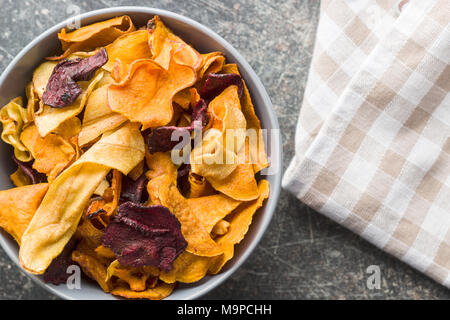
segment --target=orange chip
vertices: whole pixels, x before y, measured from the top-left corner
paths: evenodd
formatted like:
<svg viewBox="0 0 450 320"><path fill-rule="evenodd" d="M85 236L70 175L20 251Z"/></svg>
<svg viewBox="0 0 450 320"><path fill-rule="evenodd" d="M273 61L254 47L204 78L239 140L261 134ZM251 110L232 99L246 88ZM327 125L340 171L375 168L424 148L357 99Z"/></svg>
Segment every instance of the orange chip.
<svg viewBox="0 0 450 320"><path fill-rule="evenodd" d="M190 193L189 197L192 198L197 198L212 195L216 193L209 183L205 178L194 173L190 172L188 178L188 180L190 184Z"/></svg>
<svg viewBox="0 0 450 320"><path fill-rule="evenodd" d="M96 281L105 292L111 292L111 284L105 280L107 277L107 269L104 262L99 259L96 255L94 251L88 250L80 246L80 243L77 247L77 249L72 252L72 260L78 263L82 269L85 274L92 279Z"/></svg>
<svg viewBox="0 0 450 320"><path fill-rule="evenodd" d="M62 46L63 51L65 51L63 55L56 57L50 57L49 60L59 60L67 57L72 53L78 51L90 51L100 47L105 46L124 34L134 31L135 28L129 16L123 16L96 23L83 27L71 32L67 33L65 29L62 29L58 36Z"/></svg>
<svg viewBox="0 0 450 320"><path fill-rule="evenodd" d="M205 76L206 76L210 73L217 73L222 70L223 66L225 62L225 58L221 52L210 52L212 53L202 54L201 55L202 60L200 68L198 72L198 78L201 79Z"/></svg>
<svg viewBox="0 0 450 320"><path fill-rule="evenodd" d="M160 281L157 285L152 288L146 289L148 290L138 292L130 290L126 285L121 285L114 288L111 292L112 294L131 299L140 299L159 300L163 299L170 295L175 287L175 284L169 284Z"/></svg>
<svg viewBox="0 0 450 320"><path fill-rule="evenodd" d="M127 283L132 291L143 291L147 289L147 281L152 277L157 277L159 274L159 270L155 267L150 266L138 267L123 266L116 260L110 264L107 270L107 280L111 279L112 277L116 277Z"/></svg>
<svg viewBox="0 0 450 320"><path fill-rule="evenodd" d="M50 181L54 180L57 175L69 165L76 155L76 151L69 141L59 135L54 133L50 133L43 138L40 136L36 125L32 124L24 129L20 137L21 141L31 153L34 159L33 168L39 172L44 173L48 176L48 180Z"/></svg>
<svg viewBox="0 0 450 320"><path fill-rule="evenodd" d="M25 174L24 173L20 167L14 172L14 173L10 175L10 179L16 187L19 187L32 184L30 177Z"/></svg>
<svg viewBox="0 0 450 320"><path fill-rule="evenodd" d="M133 122L141 122L143 131L144 129L167 125L172 119L174 112L172 105L172 100L174 95L181 90L193 84L196 79L196 75L193 69L189 67L171 63L168 71L164 70L152 60L144 59L135 61L131 65L127 76L122 83L115 85L110 85L108 91L108 102L111 109L125 116Z"/></svg>
<svg viewBox="0 0 450 320"><path fill-rule="evenodd" d="M179 255L174 262L172 269L168 272L161 272L159 276L161 280L167 283L175 283L176 281L186 283L190 283L195 282L203 278L206 274L210 265L212 258L208 257L204 257L195 255L186 251L185 251Z"/></svg>
<svg viewBox="0 0 450 320"><path fill-rule="evenodd" d="M213 262L209 269L209 273L214 274L218 273L228 260L232 258L234 254L234 245L241 242L247 232L252 221L253 216L257 210L257 209L261 207L264 201L269 195L269 184L267 180L261 180L258 185L260 195L258 199L241 204L232 214L227 220L230 223L228 232L223 235L216 238L215 242L221 246L224 253L223 255L213 258Z"/></svg>
<svg viewBox="0 0 450 320"><path fill-rule="evenodd" d="M229 214L237 207L241 204L241 201L235 200L226 196L222 194L217 194L215 195L208 196L197 198L193 198L187 199L187 203L194 211L196 216L208 233L210 233L217 222L224 218Z"/></svg>
<svg viewBox="0 0 450 320"><path fill-rule="evenodd" d="M106 212L105 211L104 215L109 216L115 215L119 201L122 183L122 173L119 171L114 169L113 171L113 175L111 185L112 197L111 201L108 201L103 208Z"/></svg>
<svg viewBox="0 0 450 320"><path fill-rule="evenodd" d="M214 242L210 236L209 231L204 226L201 220L197 217L195 213L197 209L190 206L188 201L181 194L174 183L172 183L166 188L164 184L163 187L159 189L159 193L161 204L167 207L178 219L181 225L181 231L188 244L186 250L196 255L210 257L220 255L222 252L221 248Z"/></svg>
<svg viewBox="0 0 450 320"><path fill-rule="evenodd" d="M20 246L22 236L35 213L48 189L48 184L45 183L12 188L8 190L0 191L0 226L14 238Z"/></svg>
<svg viewBox="0 0 450 320"><path fill-rule="evenodd" d="M224 220L219 220L212 230L212 233L216 235L222 235L226 234L229 230L230 224L228 221Z"/></svg>
<svg viewBox="0 0 450 320"><path fill-rule="evenodd" d="M170 62L173 58L177 64L188 66L197 71L200 66L202 60L200 55L197 51L187 44L180 38L172 33L156 15L149 23L154 25L154 28L149 30L149 44L152 54L152 59L156 62L163 68L167 70L169 69Z"/></svg>
<svg viewBox="0 0 450 320"><path fill-rule="evenodd" d="M148 43L148 32L145 30L139 30L125 34L118 38L112 43L105 47L108 54L108 62L102 67L111 73L115 65L116 60L120 60L119 68L112 73L115 80L119 82L127 75L130 64L136 60L141 59L150 59L152 56Z"/></svg>

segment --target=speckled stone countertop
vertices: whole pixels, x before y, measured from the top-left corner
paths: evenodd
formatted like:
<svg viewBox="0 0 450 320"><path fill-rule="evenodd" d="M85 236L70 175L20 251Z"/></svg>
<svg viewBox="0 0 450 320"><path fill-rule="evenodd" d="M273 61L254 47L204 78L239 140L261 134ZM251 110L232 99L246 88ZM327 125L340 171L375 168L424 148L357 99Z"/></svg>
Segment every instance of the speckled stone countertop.
<svg viewBox="0 0 450 320"><path fill-rule="evenodd" d="M336 224L305 206L288 193L283 191L271 225L257 248L246 262L232 277L219 287L205 296L206 299L450 299L450 291ZM287 0L283 1L261 0L190 0L119 1L107 0L88 1L40 0L0 0L0 69L4 69L17 53L34 38L48 28L73 14L69 5L76 5L84 12L99 8L128 5L141 5L169 10L194 19L214 30L234 46L253 67L268 91L279 119L282 133L285 168L293 154L295 126L305 87L315 36L319 13L319 0ZM0 299L58 299L27 278L0 249ZM382 279L380 289L368 289L366 283L368 275L365 270L372 265L380 266Z"/></svg>

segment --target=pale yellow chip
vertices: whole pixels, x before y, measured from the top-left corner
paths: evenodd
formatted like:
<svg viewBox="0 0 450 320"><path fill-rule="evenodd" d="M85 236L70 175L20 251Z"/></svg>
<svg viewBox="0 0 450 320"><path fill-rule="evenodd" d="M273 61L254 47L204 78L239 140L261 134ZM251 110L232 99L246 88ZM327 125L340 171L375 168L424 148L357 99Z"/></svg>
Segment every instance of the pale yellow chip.
<svg viewBox="0 0 450 320"><path fill-rule="evenodd" d="M137 124L127 123L116 131L106 134L74 163L54 180L24 235L22 239L22 244L19 254L21 265L30 272L40 274L44 272L56 256L60 253L75 231L83 211L96 188L112 167L127 175L144 157L145 145Z"/></svg>
<svg viewBox="0 0 450 320"><path fill-rule="evenodd" d="M27 110L22 107L22 97L17 97L11 101L6 105L0 109L0 121L2 124L2 128L1 139L8 144L14 147L14 154L17 159L21 161L26 162L30 161L32 158L31 154L24 144L20 140L20 135L24 127L30 120L28 117Z"/></svg>
<svg viewBox="0 0 450 320"><path fill-rule="evenodd" d="M116 128L123 124L127 119L126 117L114 112L109 108L107 100L107 94L108 86L104 85L94 90L91 94L90 94L85 107L81 131L78 136L79 146L85 146L92 142L105 132Z"/></svg>

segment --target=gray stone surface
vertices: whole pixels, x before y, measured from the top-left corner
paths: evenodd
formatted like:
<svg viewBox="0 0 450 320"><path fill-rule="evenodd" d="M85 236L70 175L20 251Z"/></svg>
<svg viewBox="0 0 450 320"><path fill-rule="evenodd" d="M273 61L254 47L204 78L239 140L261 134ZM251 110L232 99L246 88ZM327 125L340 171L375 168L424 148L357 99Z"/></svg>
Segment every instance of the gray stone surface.
<svg viewBox="0 0 450 320"><path fill-rule="evenodd" d="M204 297L208 299L418 299L450 299L449 291L411 268L377 249L355 235L305 206L286 192L282 192L281 198L273 220L261 243L245 264L225 283ZM83 13L93 9L123 5L143 5L170 10L188 16L213 29L238 49L252 66L261 79L271 97L282 128L282 132L285 167L293 154L295 124L303 94L313 47L319 11L319 0L245 0L241 1L219 0L207 0L185 1L181 0L127 1L99 0L95 1L27 0L0 0L0 68L4 69L21 48L47 28L69 16L67 9L69 4L77 4ZM4 252L0 248L0 299L57 299L52 295L33 283L13 265ZM382 276L381 290L369 290L366 286L366 268L371 265L380 265Z"/></svg>

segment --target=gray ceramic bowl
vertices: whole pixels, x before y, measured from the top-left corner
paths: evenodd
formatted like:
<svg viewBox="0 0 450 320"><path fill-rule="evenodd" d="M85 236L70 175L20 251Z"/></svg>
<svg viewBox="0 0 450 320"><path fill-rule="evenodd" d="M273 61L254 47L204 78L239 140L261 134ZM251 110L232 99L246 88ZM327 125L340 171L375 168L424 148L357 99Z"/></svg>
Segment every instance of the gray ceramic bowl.
<svg viewBox="0 0 450 320"><path fill-rule="evenodd" d="M131 17L136 26L143 26L154 15L159 15L168 27L201 52L221 51L225 54L228 62L237 63L251 93L257 113L264 129L273 129L274 138L268 140L267 151L273 168L279 168L274 174L265 176L271 187L269 199L256 215L248 233L245 238L236 248L235 256L218 275L206 277L200 281L192 284L180 284L168 299L195 299L208 292L220 284L232 274L247 258L252 252L261 238L269 224L275 209L280 190L282 156L278 122L269 97L259 79L251 67L237 51L221 37L206 27L192 20L174 13L157 9L142 7L118 7L98 10L82 14L78 17L82 26L125 14ZM25 86L31 79L33 70L40 64L45 57L55 53L59 45L57 38L57 32L68 24L68 20L55 25L35 39L20 52L5 70L0 78L0 106L4 105L11 99L24 93ZM57 286L45 284L40 276L28 275L35 281L51 292L64 299L116 299L115 297L102 291L95 282L83 281L80 290L70 290L64 285ZM9 146L2 142L0 146L0 189L4 190L13 187L9 180L9 176L15 168L11 160L12 150ZM18 265L18 246L10 236L1 230L0 235L0 244L12 260Z"/></svg>

